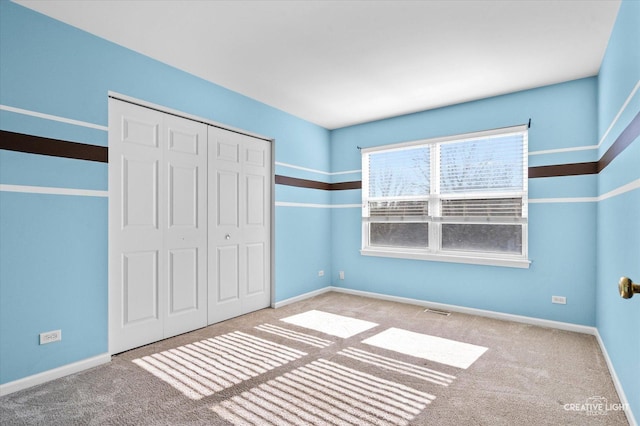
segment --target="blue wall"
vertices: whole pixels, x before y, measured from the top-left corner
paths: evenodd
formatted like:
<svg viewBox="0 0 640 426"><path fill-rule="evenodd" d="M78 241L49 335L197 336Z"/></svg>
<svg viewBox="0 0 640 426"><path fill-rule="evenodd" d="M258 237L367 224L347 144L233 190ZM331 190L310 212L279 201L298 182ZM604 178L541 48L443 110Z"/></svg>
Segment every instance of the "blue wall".
<svg viewBox="0 0 640 426"><path fill-rule="evenodd" d="M463 104L330 131L9 2L0 0L0 101L2 105L107 126L107 91L114 91L276 139L276 174L325 182L353 181L361 179L359 146L372 146L513 125L533 119L529 134L530 166L597 161L640 110L640 90L617 115L640 79L640 2L623 2L599 76ZM596 197L640 179L640 145L637 140L599 175L530 179L529 244L530 269L520 269L360 256L360 190L325 191L276 185L276 301L280 301L331 285L597 327L635 413L640 412L640 348L638 296L628 302L618 298L615 287L620 274L640 280L640 197L638 189L603 200ZM95 195L49 195L0 190L0 385L107 352L107 165L0 150L0 184L95 190ZM65 140L107 146L107 131L0 110L0 129ZM63 342L39 347L37 333L62 328ZM599 149L544 153L538 151L595 146L602 139ZM567 296L567 305L552 305L551 295ZM625 333L619 322L635 328L636 334ZM340 269L347 273L344 281L337 279Z"/></svg>
<svg viewBox="0 0 640 426"><path fill-rule="evenodd" d="M595 325L596 223L596 205L597 179L595 175L529 179L529 257L532 263L529 269L520 269L414 260L366 257L359 254L361 242L360 208L333 209L332 218L332 269L345 271L345 281L333 280L337 285L352 289L367 291L591 326ZM358 169L360 165L360 155L357 146L366 147L516 125L532 120L529 136L530 166L570 163L596 160L596 149L535 155L536 151L597 145L597 81L595 77L570 82L336 130L332 134L331 156L334 171ZM353 190L334 198L336 204L360 203L361 190ZM567 305L551 304L551 295L566 296Z"/></svg>
<svg viewBox="0 0 640 426"><path fill-rule="evenodd" d="M104 126L108 123L107 94L110 90L277 139L275 161L321 171L320 176L328 177L330 131L44 16L5 0L0 1L0 104L6 106ZM0 196L0 385L12 381L107 352L107 316L108 210L106 193L93 196L75 195L48 195L2 190ZM276 301L325 287L330 284L330 274L318 278L317 270L330 268L330 212L326 209L277 206L276 211ZM0 184L93 190L106 191L108 170L104 163L51 157L0 150ZM103 146L107 145L107 131L20 114L0 109L0 129L46 137ZM317 191L276 186L276 201L328 204L328 196ZM42 346L38 345L38 333L62 328L62 342ZM308 178L303 170L277 166L278 174Z"/></svg>
<svg viewBox="0 0 640 426"><path fill-rule="evenodd" d="M635 185L635 189L620 195L601 200L598 204L598 226L597 241L598 271L596 285L596 325L637 420L640 413L640 298L638 294L630 300L622 300L617 293L617 283L621 275L631 277L637 283L640 279L640 138L636 138L629 147L598 175L599 196L628 184ZM640 111L640 2L623 1L599 74L599 119L598 134L602 142L600 154L605 152Z"/></svg>

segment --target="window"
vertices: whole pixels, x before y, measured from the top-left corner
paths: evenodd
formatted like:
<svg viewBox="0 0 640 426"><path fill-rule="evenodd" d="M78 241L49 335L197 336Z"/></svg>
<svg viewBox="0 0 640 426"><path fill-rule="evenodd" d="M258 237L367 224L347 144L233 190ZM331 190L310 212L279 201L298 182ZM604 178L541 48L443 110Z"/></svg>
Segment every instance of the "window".
<svg viewBox="0 0 640 426"><path fill-rule="evenodd" d="M363 184L362 189L362 254L367 255L448 261L505 266L528 267L527 252L527 125L476 133L362 149Z"/></svg>

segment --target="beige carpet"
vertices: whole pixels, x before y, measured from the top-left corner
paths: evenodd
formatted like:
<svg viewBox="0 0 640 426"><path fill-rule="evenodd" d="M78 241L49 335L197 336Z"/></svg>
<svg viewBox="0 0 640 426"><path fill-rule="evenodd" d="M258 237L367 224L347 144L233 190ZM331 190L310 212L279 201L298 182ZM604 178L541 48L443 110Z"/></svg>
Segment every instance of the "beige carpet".
<svg viewBox="0 0 640 426"><path fill-rule="evenodd" d="M420 307L336 293L329 293L281 308L263 310L115 356L109 364L0 398L0 424L5 425L37 424L46 425L299 425L304 424L343 425L628 425L595 337L586 335L454 313L448 317L426 312Z"/></svg>

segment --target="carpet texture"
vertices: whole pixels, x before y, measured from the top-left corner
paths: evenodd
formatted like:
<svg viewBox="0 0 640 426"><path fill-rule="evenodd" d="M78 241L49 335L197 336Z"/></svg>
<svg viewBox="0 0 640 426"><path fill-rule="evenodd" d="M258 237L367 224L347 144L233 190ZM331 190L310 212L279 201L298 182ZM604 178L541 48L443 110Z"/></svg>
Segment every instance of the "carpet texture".
<svg viewBox="0 0 640 426"><path fill-rule="evenodd" d="M113 356L111 363L0 398L0 424L5 425L378 425L628 425L597 341L593 336L455 313L447 316L426 312L421 307L337 293L328 293L278 309L263 310Z"/></svg>

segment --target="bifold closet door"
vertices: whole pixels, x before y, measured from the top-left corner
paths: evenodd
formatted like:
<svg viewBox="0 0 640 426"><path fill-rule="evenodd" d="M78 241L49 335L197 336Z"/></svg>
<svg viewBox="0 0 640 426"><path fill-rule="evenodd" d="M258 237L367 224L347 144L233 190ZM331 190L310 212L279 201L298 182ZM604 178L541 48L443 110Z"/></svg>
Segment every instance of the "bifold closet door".
<svg viewBox="0 0 640 426"><path fill-rule="evenodd" d="M208 180L209 184L209 237L208 251L209 261L208 320L210 324L270 306L271 294L271 143L264 140L209 126L208 140L209 144Z"/></svg>
<svg viewBox="0 0 640 426"><path fill-rule="evenodd" d="M109 351L116 353L205 326L207 318L207 125L124 102L109 99L109 241L110 245L109 310Z"/></svg>

